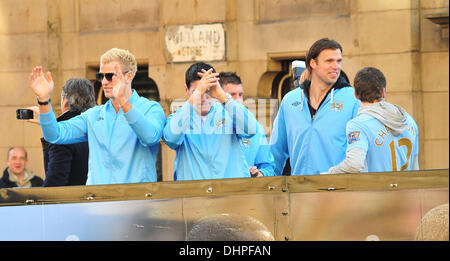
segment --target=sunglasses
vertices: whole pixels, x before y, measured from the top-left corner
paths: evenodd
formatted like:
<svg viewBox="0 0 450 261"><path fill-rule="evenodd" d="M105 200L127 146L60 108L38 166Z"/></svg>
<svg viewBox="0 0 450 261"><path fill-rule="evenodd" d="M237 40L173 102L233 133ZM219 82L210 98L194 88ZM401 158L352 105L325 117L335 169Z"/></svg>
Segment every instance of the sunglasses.
<svg viewBox="0 0 450 261"><path fill-rule="evenodd" d="M112 81L112 77L116 75L115 73L102 73L98 72L100 73L96 73L96 79L101 82L104 79L102 78L106 78L106 80L111 81ZM128 71L124 71L126 72L123 72L123 76L124 75L129 72Z"/></svg>

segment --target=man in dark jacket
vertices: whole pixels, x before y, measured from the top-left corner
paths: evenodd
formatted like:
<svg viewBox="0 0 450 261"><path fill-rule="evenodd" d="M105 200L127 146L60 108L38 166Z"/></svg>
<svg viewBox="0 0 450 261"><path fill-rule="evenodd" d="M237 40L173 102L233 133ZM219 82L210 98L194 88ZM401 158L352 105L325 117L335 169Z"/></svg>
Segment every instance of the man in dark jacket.
<svg viewBox="0 0 450 261"><path fill-rule="evenodd" d="M7 168L4 170L2 178L0 180L0 188L6 188L19 187L24 188L35 187L39 187L43 185L43 181L40 177L33 174L30 170L26 169L26 165L28 161L27 157L27 153L25 149L21 147L13 147L8 150L6 162Z"/></svg>
<svg viewBox="0 0 450 261"><path fill-rule="evenodd" d="M41 142L43 147L44 161L44 166L46 177L44 184L45 187L75 185L86 185L88 169L88 157L89 155L88 142L84 142L71 144L51 144L41 137ZM58 122L67 120L80 114L86 110L96 105L93 85L89 80L82 78L76 78L74 79L69 79L64 85L62 89L61 108L62 113L57 119ZM38 107L31 107L35 112L39 113ZM37 124L38 121L31 121Z"/></svg>

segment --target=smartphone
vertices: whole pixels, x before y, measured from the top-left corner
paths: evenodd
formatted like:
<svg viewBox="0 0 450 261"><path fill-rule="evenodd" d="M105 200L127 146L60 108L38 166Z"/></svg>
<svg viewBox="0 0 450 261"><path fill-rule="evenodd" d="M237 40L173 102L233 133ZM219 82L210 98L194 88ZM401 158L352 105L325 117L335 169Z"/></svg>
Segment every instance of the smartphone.
<svg viewBox="0 0 450 261"><path fill-rule="evenodd" d="M16 115L17 119L24 119L22 120L29 119L33 119L34 117L34 112L32 110L26 109L17 109L16 111Z"/></svg>

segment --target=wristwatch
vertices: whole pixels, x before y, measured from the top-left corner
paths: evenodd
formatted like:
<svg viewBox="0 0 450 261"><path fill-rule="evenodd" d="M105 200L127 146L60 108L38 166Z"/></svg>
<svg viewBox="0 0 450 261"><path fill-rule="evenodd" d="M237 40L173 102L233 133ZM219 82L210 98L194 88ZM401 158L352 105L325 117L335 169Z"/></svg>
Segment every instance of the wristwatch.
<svg viewBox="0 0 450 261"><path fill-rule="evenodd" d="M41 102L39 99L39 97L37 97L37 101L39 105L48 105L51 101L50 97L47 101L44 102Z"/></svg>

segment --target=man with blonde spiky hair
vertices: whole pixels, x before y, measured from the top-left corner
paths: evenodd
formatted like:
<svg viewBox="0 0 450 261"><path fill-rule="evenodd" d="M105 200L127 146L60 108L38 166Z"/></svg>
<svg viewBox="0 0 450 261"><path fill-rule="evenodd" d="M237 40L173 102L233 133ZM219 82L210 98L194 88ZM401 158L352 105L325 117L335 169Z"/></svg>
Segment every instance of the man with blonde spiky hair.
<svg viewBox="0 0 450 261"><path fill-rule="evenodd" d="M67 144L88 141L89 147L89 160L87 185L151 182L157 182L155 165L159 142L165 122L165 115L163 109L158 103L139 96L136 91L130 87L137 70L137 64L134 55L126 50L114 48L101 55L100 70L96 77L102 84L105 96L109 100L104 105L96 106L69 120L61 122L57 122L50 103L50 97L54 85L50 71L45 77L41 66L33 68L30 78L31 88L37 96L40 112L39 119L45 140L57 144Z"/></svg>

